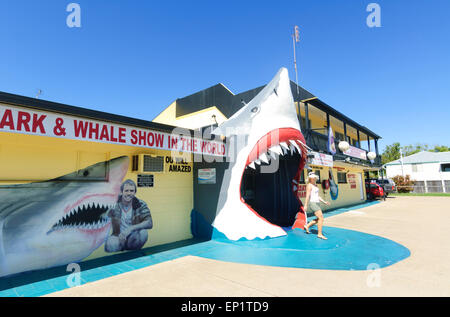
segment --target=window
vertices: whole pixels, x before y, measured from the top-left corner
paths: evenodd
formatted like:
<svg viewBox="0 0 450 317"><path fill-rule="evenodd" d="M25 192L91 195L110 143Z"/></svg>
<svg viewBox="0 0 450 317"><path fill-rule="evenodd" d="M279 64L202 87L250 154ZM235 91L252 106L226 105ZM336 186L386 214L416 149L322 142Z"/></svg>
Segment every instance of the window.
<svg viewBox="0 0 450 317"><path fill-rule="evenodd" d="M306 128L306 121L305 117L300 117L300 121L301 127L304 131ZM311 120L308 120L308 126L311 127Z"/></svg>
<svg viewBox="0 0 450 317"><path fill-rule="evenodd" d="M338 132L335 132L335 139L340 141L343 140L344 140L344 135Z"/></svg>
<svg viewBox="0 0 450 317"><path fill-rule="evenodd" d="M347 129L347 139L346 141L351 145L356 147L360 147L359 146L358 142L357 129L348 124L346 125Z"/></svg>
<svg viewBox="0 0 450 317"><path fill-rule="evenodd" d="M367 134L364 133L360 131L359 133L360 139L360 143L358 147L367 151L369 150L368 143L368 138Z"/></svg>
<svg viewBox="0 0 450 317"><path fill-rule="evenodd" d="M441 164L441 171L444 172L450 172L450 163L445 163L447 164Z"/></svg>
<svg viewBox="0 0 450 317"><path fill-rule="evenodd" d="M360 148L360 145L357 139L354 139L348 136L347 137L347 142L352 146Z"/></svg>
<svg viewBox="0 0 450 317"><path fill-rule="evenodd" d="M305 104L302 102L300 102L299 105L299 114L301 129L304 130L305 130L307 126L306 125L306 117ZM309 117L308 122L308 126L311 127L311 121Z"/></svg>
<svg viewBox="0 0 450 317"><path fill-rule="evenodd" d="M327 120L327 117L325 112L311 105L308 106L310 125L311 129L318 133L328 136Z"/></svg>
<svg viewBox="0 0 450 317"><path fill-rule="evenodd" d="M343 141L344 139L344 125L343 121L340 120L331 115L329 115L330 123L330 125L333 131L335 138L335 140Z"/></svg>
<svg viewBox="0 0 450 317"><path fill-rule="evenodd" d="M338 172L337 175L338 183L347 183L347 174L342 172Z"/></svg>
<svg viewBox="0 0 450 317"><path fill-rule="evenodd" d="M139 157L138 155L134 155L132 158L132 171L138 171L139 169Z"/></svg>
<svg viewBox="0 0 450 317"><path fill-rule="evenodd" d="M320 183L321 179L320 181L320 170L315 170L314 172L318 177L317 181L315 182Z"/></svg>

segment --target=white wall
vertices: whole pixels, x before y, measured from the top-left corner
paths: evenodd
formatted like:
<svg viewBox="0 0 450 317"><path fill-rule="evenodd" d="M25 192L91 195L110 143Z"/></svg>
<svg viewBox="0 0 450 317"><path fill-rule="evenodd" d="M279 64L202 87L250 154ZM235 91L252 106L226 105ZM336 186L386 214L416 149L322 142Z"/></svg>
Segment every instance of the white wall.
<svg viewBox="0 0 450 317"><path fill-rule="evenodd" d="M422 164L415 164L417 171L413 171L413 164L403 164L404 175L410 175L411 179L418 181L446 180L450 180L450 172L440 172L440 163L424 163ZM397 165L386 165L386 172L388 179L398 175L402 175L402 168L401 164Z"/></svg>

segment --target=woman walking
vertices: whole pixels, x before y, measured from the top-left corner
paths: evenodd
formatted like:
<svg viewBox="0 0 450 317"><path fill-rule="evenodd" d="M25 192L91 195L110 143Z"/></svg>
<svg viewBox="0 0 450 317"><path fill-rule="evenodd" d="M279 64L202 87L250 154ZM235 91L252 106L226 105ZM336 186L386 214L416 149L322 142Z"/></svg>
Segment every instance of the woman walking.
<svg viewBox="0 0 450 317"><path fill-rule="evenodd" d="M318 176L313 172L308 173L308 182L306 190L305 209L306 213L312 211L317 218L311 221L311 222L304 226L304 230L309 234L310 233L309 228L314 225L317 224L318 229L318 233L317 237L326 240L328 239L322 234L323 220L323 214L319 204L322 202L327 205L330 205L330 203L322 199L319 195L319 189L316 183Z"/></svg>

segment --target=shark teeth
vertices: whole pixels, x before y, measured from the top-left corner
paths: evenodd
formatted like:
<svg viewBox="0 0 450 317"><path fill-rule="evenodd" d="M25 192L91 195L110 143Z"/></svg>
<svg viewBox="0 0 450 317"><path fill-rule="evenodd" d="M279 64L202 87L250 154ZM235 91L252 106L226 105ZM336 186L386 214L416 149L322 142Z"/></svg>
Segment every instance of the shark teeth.
<svg viewBox="0 0 450 317"><path fill-rule="evenodd" d="M294 146L300 154L301 152L301 150L298 144L296 144L298 143L292 140L289 140L290 144Z"/></svg>
<svg viewBox="0 0 450 317"><path fill-rule="evenodd" d="M266 153L262 153L259 157L259 160L267 164L269 163L269 159Z"/></svg>
<svg viewBox="0 0 450 317"><path fill-rule="evenodd" d="M297 153L302 156L302 147L304 147L303 143L299 140L289 140L285 142L280 142L280 144L270 147L266 153L261 153L258 158L251 162L245 167L255 169L257 165L261 165L264 163L269 165L271 160L277 160L280 156L293 155Z"/></svg>
<svg viewBox="0 0 450 317"><path fill-rule="evenodd" d="M283 155L283 151L279 145L275 145L277 146L272 146L269 150L269 152L274 153L276 155Z"/></svg>
<svg viewBox="0 0 450 317"><path fill-rule="evenodd" d="M109 222L109 218L105 216L109 209L113 208L114 204L110 204L95 202L90 201L79 205L72 209L68 212L56 223L52 227L47 234L56 231L68 229L94 230L103 229Z"/></svg>
<svg viewBox="0 0 450 317"><path fill-rule="evenodd" d="M285 142L280 142L281 147L287 150L289 150L289 147L287 143Z"/></svg>

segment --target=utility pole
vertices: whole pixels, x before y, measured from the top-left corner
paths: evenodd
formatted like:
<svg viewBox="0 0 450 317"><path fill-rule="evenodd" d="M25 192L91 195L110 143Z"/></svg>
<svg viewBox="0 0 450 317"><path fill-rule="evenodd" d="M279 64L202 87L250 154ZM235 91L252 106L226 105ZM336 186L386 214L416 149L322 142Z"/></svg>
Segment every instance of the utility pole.
<svg viewBox="0 0 450 317"><path fill-rule="evenodd" d="M402 150L400 147L400 158L402 173L403 178L405 177L404 173L403 158Z"/></svg>

